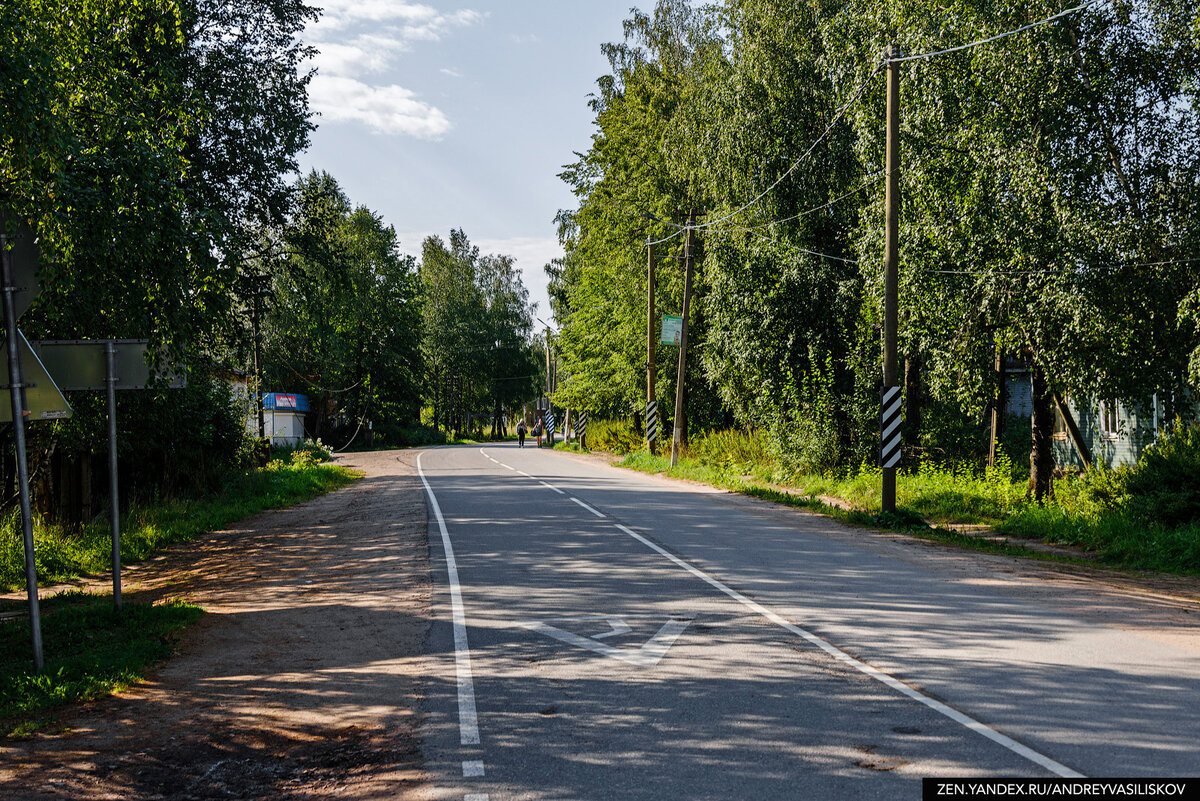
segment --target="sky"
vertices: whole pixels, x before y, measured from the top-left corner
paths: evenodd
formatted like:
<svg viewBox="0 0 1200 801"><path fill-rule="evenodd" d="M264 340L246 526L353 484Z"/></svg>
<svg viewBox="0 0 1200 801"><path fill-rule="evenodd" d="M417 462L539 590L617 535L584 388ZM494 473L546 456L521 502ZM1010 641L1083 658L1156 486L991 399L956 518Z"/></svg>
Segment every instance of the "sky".
<svg viewBox="0 0 1200 801"><path fill-rule="evenodd" d="M402 251L419 257L422 240L431 233L447 238L451 228L461 228L481 252L513 255L541 319L551 323L544 264L562 255L553 219L559 209L576 207L575 198L557 174L590 146L593 116L587 99L609 67L600 50L601 43L622 40L622 25L634 0L478 0L464 4L434 0L312 0L324 13L303 35L320 53L313 61L318 72L310 86L310 105L318 114L310 148L299 159L302 172L321 169L334 177L355 205L366 205L397 230Z"/></svg>

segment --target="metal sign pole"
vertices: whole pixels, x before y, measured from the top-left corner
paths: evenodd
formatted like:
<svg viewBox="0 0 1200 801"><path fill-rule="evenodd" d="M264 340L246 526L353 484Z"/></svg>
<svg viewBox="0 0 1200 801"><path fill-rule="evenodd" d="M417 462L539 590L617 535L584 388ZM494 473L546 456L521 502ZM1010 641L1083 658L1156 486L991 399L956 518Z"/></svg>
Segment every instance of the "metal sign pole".
<svg viewBox="0 0 1200 801"><path fill-rule="evenodd" d="M30 620L35 668L40 672L44 666L37 579L26 457L24 406L22 395L22 373L13 295L19 288L13 286L11 254L7 250L7 237L0 237L3 307L8 354L9 378L16 456Z"/></svg>
<svg viewBox="0 0 1200 801"><path fill-rule="evenodd" d="M118 612L122 609L119 507L119 498L115 387L118 379L116 372L116 345L111 339L105 342L108 417L110 492L110 523L112 542L112 576L114 607Z"/></svg>

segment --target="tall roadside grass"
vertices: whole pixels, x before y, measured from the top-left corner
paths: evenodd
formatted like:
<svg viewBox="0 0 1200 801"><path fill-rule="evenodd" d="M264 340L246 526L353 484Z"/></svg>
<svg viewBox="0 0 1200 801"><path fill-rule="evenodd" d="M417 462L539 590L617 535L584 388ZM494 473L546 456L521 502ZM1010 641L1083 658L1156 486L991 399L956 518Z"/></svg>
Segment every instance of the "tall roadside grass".
<svg viewBox="0 0 1200 801"><path fill-rule="evenodd" d="M135 505L122 519L121 550L123 564L137 562L170 545L185 542L256 513L301 502L351 483L358 475L346 468L317 461L320 457L307 450L299 450L286 459L273 459L266 467L230 474L220 492L207 497L166 500L156 503ZM59 582L110 570L111 537L106 516L78 530L38 522L34 528L35 550L39 581ZM0 588L11 590L25 587L24 557L19 512L8 513L0 522Z"/></svg>
<svg viewBox="0 0 1200 801"><path fill-rule="evenodd" d="M42 601L42 629L46 666L40 674L33 669L28 618L0 622L0 737L28 735L44 725L52 711L76 702L95 699L121 690L144 678L148 667L173 653L178 632L204 615L200 607L174 600L159 604L125 603L121 614L114 611L111 595L93 595L73 592L56 595Z"/></svg>
<svg viewBox="0 0 1200 801"><path fill-rule="evenodd" d="M1012 536L1076 545L1095 553L1101 561L1122 568L1200 575L1200 436L1200 428L1180 428L1163 436L1136 467L1117 470L1098 469L1057 480L1053 499L1043 507L1027 498L1027 486L1010 460L1002 454L993 468L928 462L897 476L897 502L902 512L894 519L879 516L881 477L879 468L867 464L824 473L797 474L780 468L760 432L723 431L700 435L684 452L677 467L671 469L668 458L633 449L620 464L628 468L704 482L743 493L816 509L855 523L915 529L923 519L936 524L980 524ZM992 550L992 544L954 535L950 539Z"/></svg>

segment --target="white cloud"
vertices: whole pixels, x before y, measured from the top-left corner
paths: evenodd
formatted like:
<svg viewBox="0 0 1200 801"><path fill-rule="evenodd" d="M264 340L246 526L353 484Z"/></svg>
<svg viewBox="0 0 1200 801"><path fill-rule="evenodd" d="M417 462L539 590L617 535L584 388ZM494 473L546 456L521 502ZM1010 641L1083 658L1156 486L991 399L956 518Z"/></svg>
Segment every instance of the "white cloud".
<svg viewBox="0 0 1200 801"><path fill-rule="evenodd" d="M320 19L308 26L307 34L313 39L331 38L347 29L384 31L406 42L421 41L439 41L450 29L478 24L486 18L486 14L472 9L461 9L453 12L443 13L428 5L390 0L324 0Z"/></svg>
<svg viewBox="0 0 1200 801"><path fill-rule="evenodd" d="M453 127L442 111L417 99L414 92L398 85L371 86L352 78L317 74L309 86L310 102L326 119L334 121L361 121L378 133L404 134L424 139L438 139Z"/></svg>
<svg viewBox="0 0 1200 801"><path fill-rule="evenodd" d="M416 42L437 42L452 29L481 23L487 15L470 9L444 13L428 5L400 0L322 0L324 9L318 21L308 26L307 37L319 53L311 61L318 71L309 90L311 106L329 121L359 121L380 133L404 134L427 139L438 139L451 128L450 121L440 109L418 100L415 92L402 86L366 80L368 76L388 72L400 54L410 51Z"/></svg>
<svg viewBox="0 0 1200 801"><path fill-rule="evenodd" d="M321 4L322 9L319 25L327 29L334 29L362 23L401 22L420 25L440 16L437 10L427 5L389 0L324 0Z"/></svg>
<svg viewBox="0 0 1200 801"><path fill-rule="evenodd" d="M462 73L450 68L441 68L439 71L443 74L453 78L461 78L463 77Z"/></svg>
<svg viewBox="0 0 1200 801"><path fill-rule="evenodd" d="M396 54L409 49L408 43L392 37L365 34L343 43L317 43L319 54L312 59L319 73L331 76L358 76L366 74L382 72L390 66Z"/></svg>

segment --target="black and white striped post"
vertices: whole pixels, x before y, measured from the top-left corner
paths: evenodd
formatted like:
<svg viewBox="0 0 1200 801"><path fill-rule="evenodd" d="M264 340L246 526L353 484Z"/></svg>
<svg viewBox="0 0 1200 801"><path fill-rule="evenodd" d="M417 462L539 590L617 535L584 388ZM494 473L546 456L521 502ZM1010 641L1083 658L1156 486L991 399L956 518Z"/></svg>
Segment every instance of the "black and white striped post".
<svg viewBox="0 0 1200 801"><path fill-rule="evenodd" d="M881 434L880 465L885 470L894 470L899 464L901 456L901 391L899 386L884 387L881 392Z"/></svg>
<svg viewBox="0 0 1200 801"><path fill-rule="evenodd" d="M555 416L551 408L546 412L546 425L547 439L550 447L554 448L555 426Z"/></svg>
<svg viewBox="0 0 1200 801"><path fill-rule="evenodd" d="M581 449L586 449L587 412L579 411L576 417L574 428L575 437Z"/></svg>
<svg viewBox="0 0 1200 801"><path fill-rule="evenodd" d="M646 438L650 446L651 453L653 452L654 444L658 435L657 407L656 402L652 401L646 404L645 423Z"/></svg>

